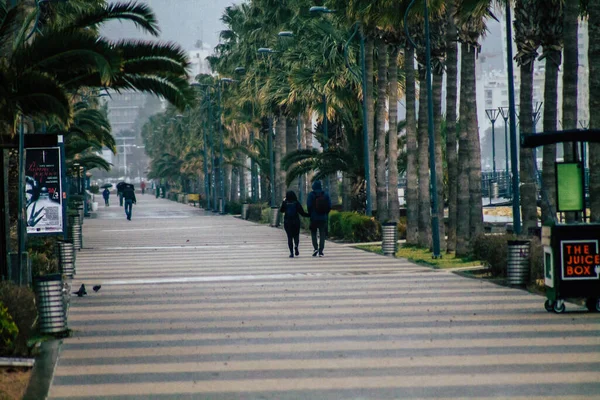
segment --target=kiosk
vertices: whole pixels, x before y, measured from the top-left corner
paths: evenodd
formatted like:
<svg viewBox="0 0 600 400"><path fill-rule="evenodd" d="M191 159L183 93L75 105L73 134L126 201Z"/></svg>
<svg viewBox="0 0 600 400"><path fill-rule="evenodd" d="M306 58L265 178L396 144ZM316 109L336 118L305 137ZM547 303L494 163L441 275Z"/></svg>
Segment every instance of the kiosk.
<svg viewBox="0 0 600 400"><path fill-rule="evenodd" d="M584 299L588 310L592 312L600 312L600 224L587 222L586 212L585 173L585 159L578 156L576 162L555 162L557 196L556 201L557 209L553 211L554 225L542 227L542 244L544 248L544 274L546 293L545 309L549 312L564 313L566 299ZM571 143L600 142L600 130L569 130L565 131L549 132L523 136L522 145L529 148L558 143ZM556 214L565 212L577 213L576 222L558 222ZM578 152L583 155L584 151Z"/></svg>

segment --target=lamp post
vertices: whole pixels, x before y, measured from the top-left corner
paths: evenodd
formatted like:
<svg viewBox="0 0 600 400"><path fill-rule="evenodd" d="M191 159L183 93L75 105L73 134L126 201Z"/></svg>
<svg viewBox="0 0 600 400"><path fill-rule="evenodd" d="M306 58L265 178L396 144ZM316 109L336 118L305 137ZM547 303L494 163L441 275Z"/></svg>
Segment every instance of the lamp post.
<svg viewBox="0 0 600 400"><path fill-rule="evenodd" d="M24 200L25 190L25 168L24 129L23 116L22 113L19 117L19 153L18 189L19 189L18 194L17 226L18 232L18 251L17 253L19 269L19 276L21 276L25 266L23 262L23 254L25 251L26 231L25 220L27 214L24 208L25 198Z"/></svg>
<svg viewBox="0 0 600 400"><path fill-rule="evenodd" d="M273 124L272 115L268 115L268 132L267 136L268 142L269 164L269 170L271 191L270 196L270 206L272 207L276 206L275 195L275 176L274 167L272 135L273 129ZM268 48L261 47L256 51L260 54L272 54L278 52Z"/></svg>
<svg viewBox="0 0 600 400"><path fill-rule="evenodd" d="M509 149L508 126L508 120L509 118L508 107L499 107L500 114L504 121L505 133L505 183L508 195L510 196L510 183L509 179L510 175L509 168Z"/></svg>
<svg viewBox="0 0 600 400"><path fill-rule="evenodd" d="M496 162L495 139L495 123L499 115L500 111L497 109L486 109L485 112L492 125L492 162L493 168L492 166L493 174L492 176L495 180L496 176Z"/></svg>
<svg viewBox="0 0 600 400"><path fill-rule="evenodd" d="M367 81L366 72L365 49L365 40L363 31L360 28L360 22L354 23L354 30L344 47L344 53L346 60L346 64L349 70L356 78L362 82L362 87L363 97L362 101L363 115L363 139L364 165L366 189L366 216L372 216L372 203L370 187L369 151L369 142L367 120L368 122L367 95ZM360 76L353 71L350 67L347 52L349 44L357 33L359 33L360 41L360 57L362 74ZM311 6L309 12L313 14L323 14L335 13L335 10L331 10L326 7L320 6Z"/></svg>
<svg viewBox="0 0 600 400"><path fill-rule="evenodd" d="M507 64L508 86L511 147L512 192L513 226L514 233L518 235L521 233L520 195L520 182L518 160L518 142L516 128L516 114L514 94L514 77L513 64L512 33L511 2L507 1L505 7L507 40Z"/></svg>
<svg viewBox="0 0 600 400"><path fill-rule="evenodd" d="M431 206L431 218L433 250L432 258L441 258L440 249L439 215L438 204L437 181L436 171L435 148L434 122L433 113L433 95L432 82L431 59L430 31L429 24L429 19L428 0L424 1L425 40L426 48L426 76L428 99L428 125L429 147L430 190ZM408 14L413 5L416 0L412 0L407 9L404 18L406 35L413 47L417 47L408 32L407 20Z"/></svg>

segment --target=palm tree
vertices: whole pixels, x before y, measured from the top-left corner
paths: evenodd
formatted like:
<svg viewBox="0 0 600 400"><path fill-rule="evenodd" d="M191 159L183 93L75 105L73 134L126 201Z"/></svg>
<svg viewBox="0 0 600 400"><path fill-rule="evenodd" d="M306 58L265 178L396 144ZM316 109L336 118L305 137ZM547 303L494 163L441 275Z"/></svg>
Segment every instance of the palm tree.
<svg viewBox="0 0 600 400"><path fill-rule="evenodd" d="M589 37L594 39L589 41L588 58L590 67L589 76L589 86L590 96L589 103L590 115L590 129L600 129L600 117L596 111L600 105L600 46L595 39L600 33L600 4L596 1L589 1L588 6L589 20L588 29ZM591 219L594 222L600 222L600 145L597 143L590 143L590 158L589 162L590 176L590 197Z"/></svg>
<svg viewBox="0 0 600 400"><path fill-rule="evenodd" d="M540 36L539 29L536 23L540 5L534 0L517 0L515 4L515 40L518 50L515 58L520 68L520 105L519 118L521 130L526 132L531 131L533 122L532 111L533 85L533 74L534 62L538 55L537 50L540 44ZM520 147L520 162L521 204L523 223L523 231L526 235L537 226L537 199L536 180L534 174L535 168L532 149Z"/></svg>
<svg viewBox="0 0 600 400"><path fill-rule="evenodd" d="M454 17L456 4L455 0L448 0L447 5L446 48L446 155L448 174L448 219L447 242L447 248L448 252L456 250L457 203L457 192L458 194L457 177L458 172L457 165L457 127L456 123L457 119L457 77L458 63L457 32Z"/></svg>
<svg viewBox="0 0 600 400"><path fill-rule="evenodd" d="M388 179L390 191L388 198L388 210L389 220L393 222L398 221L399 217L398 182L398 144L399 140L398 133L398 98L399 94L398 81L398 68L399 46L393 43L390 44L389 65L389 122L388 151Z"/></svg>
<svg viewBox="0 0 600 400"><path fill-rule="evenodd" d="M425 76L426 71L423 63L420 63L418 70L419 74L420 87L419 106L417 133L418 157L418 203L419 209L418 213L419 217L418 222L418 243L420 247L430 248L432 243L431 218L430 184L429 159L429 143L427 115L428 90L424 88Z"/></svg>
<svg viewBox="0 0 600 400"><path fill-rule="evenodd" d="M574 1L565 1L563 7L564 7L563 30L563 41L564 45L563 52L564 56L563 81L563 91L562 95L563 99L562 110L562 129L577 129L578 67L579 63L578 56L578 27L579 5ZM564 160L568 162L576 161L572 143L563 143ZM565 214L567 222L575 222L575 213L569 212Z"/></svg>
<svg viewBox="0 0 600 400"><path fill-rule="evenodd" d="M557 92L558 80L558 74L561 63L563 40L563 0L544 0L538 5L539 13L537 17L541 18L537 22L540 29L541 43L543 50L542 58L546 60L545 67L544 108L543 127L545 131L557 131L558 96ZM544 192L542 199L542 222L554 221L556 212L556 179L554 167L556 159L556 145L548 145L543 148L542 184Z"/></svg>
<svg viewBox="0 0 600 400"><path fill-rule="evenodd" d="M479 41L486 29L485 21L490 15L490 1L481 1L470 2L466 0L459 0L456 4L456 25L461 46L461 61L460 118L459 148L458 157L457 236L456 252L457 256L464 256L469 253L470 239L483 232L483 216L481 196L481 159L477 115L475 72L475 66L476 54L480 47ZM465 193L468 186L468 202Z"/></svg>
<svg viewBox="0 0 600 400"><path fill-rule="evenodd" d="M411 44L407 44L404 51L404 60L406 111L406 121L407 165L406 173L407 181L406 195L407 211L407 244L412 245L417 245L419 241L419 221L418 178L417 155L417 133L416 128L417 124L416 113L416 94L415 81L414 58L414 49Z"/></svg>
<svg viewBox="0 0 600 400"><path fill-rule="evenodd" d="M375 144L377 160L376 169L376 187L377 217L380 222L388 222L388 198L386 178L386 128L385 130L386 114L388 58L387 45L381 37L376 40L377 46L377 63L378 67L377 80L377 102L376 123L377 139Z"/></svg>

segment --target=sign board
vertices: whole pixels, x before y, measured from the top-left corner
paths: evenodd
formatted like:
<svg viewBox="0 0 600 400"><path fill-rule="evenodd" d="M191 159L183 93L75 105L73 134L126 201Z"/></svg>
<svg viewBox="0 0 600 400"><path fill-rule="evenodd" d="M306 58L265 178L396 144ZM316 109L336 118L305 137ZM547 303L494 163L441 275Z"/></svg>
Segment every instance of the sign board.
<svg viewBox="0 0 600 400"><path fill-rule="evenodd" d="M26 148L25 173L26 177L25 192L27 215L27 233L31 235L48 234L64 234L63 202L66 201L62 195L61 147L54 147Z"/></svg>
<svg viewBox="0 0 600 400"><path fill-rule="evenodd" d="M581 240L564 240L560 241L561 260L562 280L598 280L600 277L600 255L599 240L589 239L590 240L583 239Z"/></svg>
<svg viewBox="0 0 600 400"><path fill-rule="evenodd" d="M557 206L558 212L575 211L582 211L584 208L584 185L583 168L581 163L556 163Z"/></svg>

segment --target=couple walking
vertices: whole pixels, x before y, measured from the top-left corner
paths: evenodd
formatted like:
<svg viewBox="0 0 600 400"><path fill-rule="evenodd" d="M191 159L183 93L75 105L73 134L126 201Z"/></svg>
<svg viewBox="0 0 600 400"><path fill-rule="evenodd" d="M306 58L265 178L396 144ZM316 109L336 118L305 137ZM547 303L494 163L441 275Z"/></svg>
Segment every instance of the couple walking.
<svg viewBox="0 0 600 400"><path fill-rule="evenodd" d="M306 217L310 217L310 228L313 247L314 248L313 257L323 257L324 246L327 233L328 214L331 209L331 201L329 195L323 191L321 181L317 180L312 185L312 192L308 195L307 202L307 214L297 199L296 194L292 191L288 191L284 200L280 208L280 212L284 214L284 228L287 235L290 258L299 255L298 244L299 246L300 222L300 215ZM317 241L317 233L319 237Z"/></svg>

